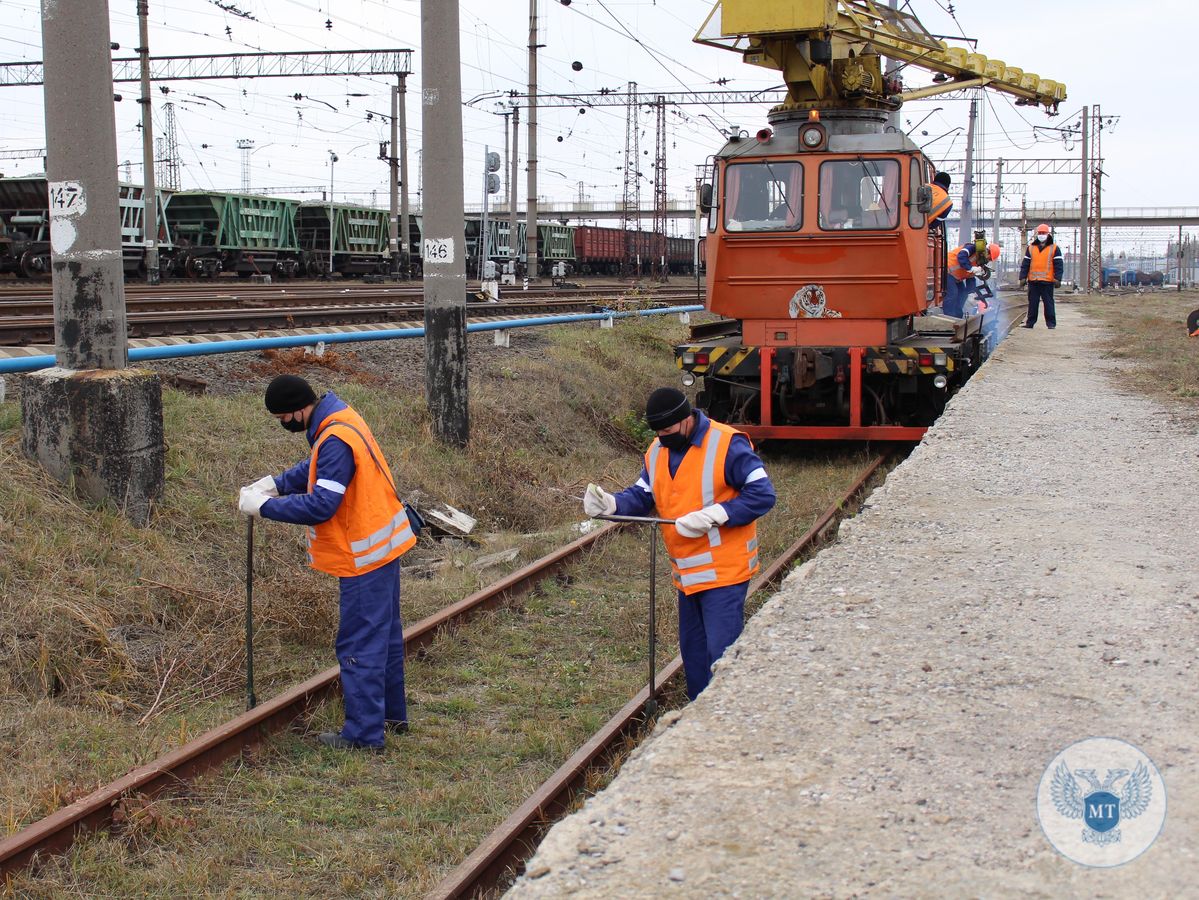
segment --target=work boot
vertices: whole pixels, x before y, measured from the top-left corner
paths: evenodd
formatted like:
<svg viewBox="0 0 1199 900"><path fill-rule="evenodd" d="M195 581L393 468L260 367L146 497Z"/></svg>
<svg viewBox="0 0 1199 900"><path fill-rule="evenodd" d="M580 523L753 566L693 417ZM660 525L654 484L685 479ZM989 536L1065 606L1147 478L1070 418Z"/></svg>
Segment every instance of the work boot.
<svg viewBox="0 0 1199 900"><path fill-rule="evenodd" d="M1031 329L1035 327L1035 324L1024 323L1022 327L1024 328Z"/></svg>
<svg viewBox="0 0 1199 900"><path fill-rule="evenodd" d="M409 725L407 721L401 720L385 720L385 730L389 733L399 735L405 734L409 732Z"/></svg>
<svg viewBox="0 0 1199 900"><path fill-rule="evenodd" d="M329 748L343 750L362 750L377 754L383 754L384 746L374 746L347 740L338 732L328 732L318 735L319 743Z"/></svg>

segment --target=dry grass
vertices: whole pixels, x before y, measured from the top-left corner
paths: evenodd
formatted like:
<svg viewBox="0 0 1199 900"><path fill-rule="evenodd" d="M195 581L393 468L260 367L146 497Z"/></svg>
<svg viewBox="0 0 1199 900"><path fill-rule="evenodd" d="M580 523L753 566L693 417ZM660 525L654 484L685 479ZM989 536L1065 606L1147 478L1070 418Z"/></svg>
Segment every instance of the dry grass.
<svg viewBox="0 0 1199 900"><path fill-rule="evenodd" d="M417 895L435 883L644 681L647 635L646 537L632 532L593 550L569 575L476 625L441 637L408 665L413 732L382 758L317 752L303 734L285 736L174 800L129 804L113 834L87 839L67 856L13 883L20 896L248 895ZM0 641L11 664L0 671L0 792L7 831L35 818L240 710L245 526L234 507L237 486L294 461L302 445L262 414L258 394L196 397L166 393L168 491L152 528L137 532L112 512L82 506L19 456L14 403L0 405L0 462L12 476L0 482ZM678 323L641 321L606 330L568 327L540 334L533 353L499 353L472 362L472 441L467 451L449 451L431 440L422 396L352 362L342 368L300 369L313 381L336 390L371 422L403 487L450 503L480 517L479 546L421 544L419 555L447 563L434 579L404 579L404 619L414 621L498 577L503 570L474 572L467 563L480 554L518 546L517 567L569 539L587 480L623 487L635 478L645 434L637 412L652 387L675 380L668 347L682 335ZM256 531L256 665L262 697L330 665L336 587L304 567L300 529L265 522ZM766 453L781 501L762 527L764 556L783 548L842 489L864 456L815 453L801 459ZM658 554L659 665L674 654L675 609L664 554ZM341 709L329 703L308 726L314 730L337 727ZM255 360L269 367L303 361Z"/></svg>
<svg viewBox="0 0 1199 900"><path fill-rule="evenodd" d="M1165 290L1137 294L1132 292L1110 295L1092 295L1080 301L1087 312L1102 319L1112 330L1106 353L1109 358L1129 362L1121 370L1138 388L1153 395L1170 399L1192 401L1199 396L1199 337L1190 337L1185 329L1188 314L1199 307L1199 290Z"/></svg>

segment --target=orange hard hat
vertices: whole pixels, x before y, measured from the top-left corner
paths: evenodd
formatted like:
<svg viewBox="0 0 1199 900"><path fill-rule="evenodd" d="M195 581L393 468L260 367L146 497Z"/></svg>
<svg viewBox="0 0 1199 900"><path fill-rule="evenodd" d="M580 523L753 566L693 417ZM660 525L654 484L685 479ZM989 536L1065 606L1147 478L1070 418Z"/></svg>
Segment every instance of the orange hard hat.
<svg viewBox="0 0 1199 900"><path fill-rule="evenodd" d="M1001 250L1000 245L994 243L988 244L988 250L990 258L993 261L997 260L1001 254Z"/></svg>
<svg viewBox="0 0 1199 900"><path fill-rule="evenodd" d="M1036 234L1049 234L1051 230L1049 225L1045 223L1042 223L1036 227Z"/></svg>

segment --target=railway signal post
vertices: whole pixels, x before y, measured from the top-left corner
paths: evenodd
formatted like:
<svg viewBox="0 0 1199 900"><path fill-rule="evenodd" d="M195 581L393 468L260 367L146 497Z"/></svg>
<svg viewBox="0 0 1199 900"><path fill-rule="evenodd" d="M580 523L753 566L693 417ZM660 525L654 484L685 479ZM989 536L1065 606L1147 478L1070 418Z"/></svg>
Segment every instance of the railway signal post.
<svg viewBox="0 0 1199 900"><path fill-rule="evenodd" d="M126 317L119 224L115 122L107 3L102 0L61 0L43 6L43 28L51 262L55 318L56 366L30 375L22 392L22 451L60 481L71 484L83 498L97 502L110 500L138 526L148 524L153 503L161 496L165 479L161 387L156 373L127 368Z"/></svg>

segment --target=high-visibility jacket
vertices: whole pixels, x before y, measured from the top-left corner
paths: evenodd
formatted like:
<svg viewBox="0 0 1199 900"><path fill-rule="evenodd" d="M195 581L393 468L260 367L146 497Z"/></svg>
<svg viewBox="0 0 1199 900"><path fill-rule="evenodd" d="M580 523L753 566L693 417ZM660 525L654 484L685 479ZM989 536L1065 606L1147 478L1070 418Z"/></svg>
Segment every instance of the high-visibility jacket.
<svg viewBox="0 0 1199 900"><path fill-rule="evenodd" d="M656 438L645 453L645 464L656 508L663 518L675 519L695 510L733 499L739 492L725 481L725 464L732 438L741 432L712 420L701 445L689 447L672 478L669 469L669 454ZM683 537L673 525L661 525L664 542L671 559L674 584L687 595L719 587L740 584L750 579L759 569L756 521L744 525L715 527L697 538Z"/></svg>
<svg viewBox="0 0 1199 900"><path fill-rule="evenodd" d="M952 208L953 204L947 192L939 185L934 183L931 188L933 198L931 210L928 215L931 220L935 220L943 218L947 215Z"/></svg>
<svg viewBox="0 0 1199 900"><path fill-rule="evenodd" d="M407 513L397 494L381 450L365 422L353 409L347 407L330 414L323 422L312 447L308 489L312 491L316 481L317 455L323 442L334 435L347 444L353 452L355 469L339 508L329 520L308 528L308 561L313 568L340 577L365 574L399 557L413 546L416 541Z"/></svg>
<svg viewBox="0 0 1199 900"><path fill-rule="evenodd" d="M976 251L972 243L957 247L949 251L947 255L947 265L950 275L959 281L971 277L971 273L969 268L962 268L959 255L962 251L968 252L970 256L970 263L973 264L976 258Z"/></svg>
<svg viewBox="0 0 1199 900"><path fill-rule="evenodd" d="M1054 259L1058 251L1053 241L1047 241L1042 245L1033 241L1028 250L1030 262L1026 280L1034 282L1051 282L1056 281Z"/></svg>

